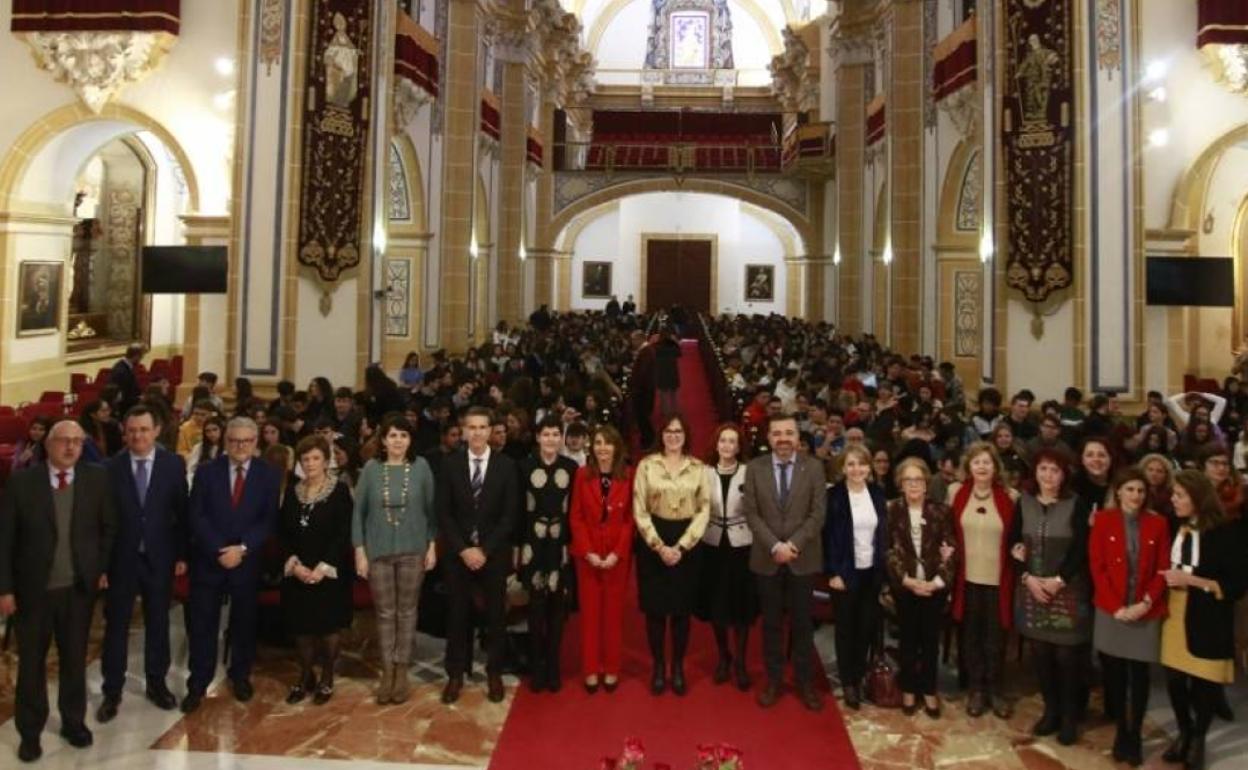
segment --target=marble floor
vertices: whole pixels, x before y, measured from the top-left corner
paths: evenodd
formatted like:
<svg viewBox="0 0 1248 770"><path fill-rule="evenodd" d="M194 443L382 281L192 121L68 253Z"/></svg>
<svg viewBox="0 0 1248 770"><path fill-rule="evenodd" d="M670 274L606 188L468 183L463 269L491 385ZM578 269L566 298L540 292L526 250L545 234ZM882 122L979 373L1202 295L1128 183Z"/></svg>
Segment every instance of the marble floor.
<svg viewBox="0 0 1248 770"><path fill-rule="evenodd" d="M92 661L88 675L91 698L88 724L95 733L95 745L86 751L72 749L58 737L59 720L54 711L43 739L44 757L38 767L130 770L286 770L295 758L299 768L340 768L346 759L362 770L392 768L398 764L418 770L486 768L513 699L516 681L508 676L508 696L498 705L484 699L483 676L477 671L457 705L447 708L437 700L442 684L440 640L421 635L411 677L417 683L408 703L378 708L369 696L377 665L370 653L371 616L363 612L345 642L333 699L327 705L286 705L283 699L296 671L291 650L262 646L253 679L257 694L249 704L238 704L218 679L201 709L191 717L157 710L142 698L141 630L132 633L130 677L119 716L110 725L96 725L93 713L99 702L99 661ZM1113 726L1095 719L1100 707L1094 699L1091 719L1077 745L1064 748L1051 739L1033 739L1027 731L1041 709L1039 697L1025 687L1017 695L1016 715L1007 722L988 715L974 720L965 715L961 698L949 697L940 720L867 706L858 712L842 710L863 770L937 769L978 770L1093 770L1119 767L1109 758ZM1240 721L1234 724L1216 723L1209 742L1209 770L1248 770L1248 688L1241 684L1229 692ZM12 725L14 657L11 649L0 656L0 768L16 767L17 733ZM1158 757L1174 727L1164 689L1155 686L1145 729L1150 770L1168 767ZM816 642L829 672L835 671L831 628L822 628ZM181 616L172 619L175 661L186 661ZM176 665L169 683L179 695L183 692L186 670ZM941 691L954 692L953 672L944 671ZM91 649L98 652L101 623L95 623ZM1026 683L1029 674L1018 670L1010 679ZM746 760L751 770L766 766Z"/></svg>

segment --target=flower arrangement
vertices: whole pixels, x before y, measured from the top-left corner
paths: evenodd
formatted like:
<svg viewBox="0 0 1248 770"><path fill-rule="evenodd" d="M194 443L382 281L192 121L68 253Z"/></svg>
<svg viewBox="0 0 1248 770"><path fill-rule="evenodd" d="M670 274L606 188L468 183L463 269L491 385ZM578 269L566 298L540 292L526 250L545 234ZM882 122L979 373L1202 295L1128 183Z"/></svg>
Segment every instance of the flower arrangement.
<svg viewBox="0 0 1248 770"><path fill-rule="evenodd" d="M698 744L697 749L697 762L693 770L744 770L743 754L739 749L728 744ZM604 757L598 770L644 770L645 752L644 746L638 738L628 738L619 757ZM666 763L655 763L652 770L673 770L672 766Z"/></svg>

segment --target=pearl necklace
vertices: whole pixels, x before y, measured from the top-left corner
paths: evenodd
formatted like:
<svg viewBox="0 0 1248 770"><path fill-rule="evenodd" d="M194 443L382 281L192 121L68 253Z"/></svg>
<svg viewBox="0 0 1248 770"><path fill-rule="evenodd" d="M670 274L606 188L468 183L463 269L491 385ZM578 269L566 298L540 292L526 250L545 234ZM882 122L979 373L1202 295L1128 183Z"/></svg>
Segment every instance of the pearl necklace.
<svg viewBox="0 0 1248 770"><path fill-rule="evenodd" d="M410 484L410 474L411 464L404 462L403 467L403 484L401 490L399 502L395 504L391 504L388 465L383 463L382 470L382 500L387 522L392 526L396 527L402 523L402 519L394 513L395 509L400 511L406 508Z"/></svg>

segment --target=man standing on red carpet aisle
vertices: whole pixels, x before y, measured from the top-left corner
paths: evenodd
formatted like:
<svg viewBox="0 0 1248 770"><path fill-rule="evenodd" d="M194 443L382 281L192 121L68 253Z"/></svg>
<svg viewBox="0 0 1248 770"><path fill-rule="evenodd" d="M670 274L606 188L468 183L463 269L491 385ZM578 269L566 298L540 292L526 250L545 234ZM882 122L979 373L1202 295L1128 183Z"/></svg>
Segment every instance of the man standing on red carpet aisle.
<svg viewBox="0 0 1248 770"><path fill-rule="evenodd" d="M749 568L757 576L763 617L764 649L767 683L756 699L762 708L773 706L780 696L784 657L782 626L784 611L788 609L797 694L805 707L818 712L824 704L813 683L813 627L811 603L814 576L822 567L821 531L825 517L825 475L820 463L797 454L798 430L795 416L783 414L771 416L767 423L767 439L771 452L751 461L747 467L741 506L753 535Z"/></svg>

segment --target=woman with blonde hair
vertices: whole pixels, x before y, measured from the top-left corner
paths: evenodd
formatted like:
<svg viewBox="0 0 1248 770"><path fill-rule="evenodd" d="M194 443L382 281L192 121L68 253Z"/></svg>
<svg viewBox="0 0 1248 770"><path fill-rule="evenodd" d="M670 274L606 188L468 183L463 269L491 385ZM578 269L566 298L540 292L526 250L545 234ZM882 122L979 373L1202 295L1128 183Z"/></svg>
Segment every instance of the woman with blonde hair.
<svg viewBox="0 0 1248 770"><path fill-rule="evenodd" d="M876 636L879 619L879 595L885 573L887 508L883 490L868 480L872 471L872 454L865 446L849 445L843 452L843 480L830 489L827 496L827 513L823 533L825 571L829 576L836 621L835 626L836 657L845 705L856 710L862 705L860 686L865 675L869 648Z"/></svg>
<svg viewBox="0 0 1248 770"><path fill-rule="evenodd" d="M1012 625L1013 591L1013 572L1008 552L1015 511L1015 494L1004 485L1001 461L992 445L981 441L968 446L963 459L963 481L950 485L947 495L953 521L959 556L953 591L952 617L960 623L959 652L967 670L970 693L966 713L972 717L979 717L990 707L999 718L1006 719L1012 715L1012 706L1004 699L1001 677L1004 634Z"/></svg>

